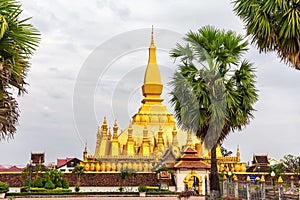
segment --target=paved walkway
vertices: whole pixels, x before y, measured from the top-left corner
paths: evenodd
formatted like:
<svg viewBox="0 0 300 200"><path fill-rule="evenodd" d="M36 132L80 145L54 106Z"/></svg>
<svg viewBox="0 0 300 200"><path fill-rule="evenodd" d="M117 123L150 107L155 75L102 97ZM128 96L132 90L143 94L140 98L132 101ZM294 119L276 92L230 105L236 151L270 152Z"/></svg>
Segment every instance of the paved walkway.
<svg viewBox="0 0 300 200"><path fill-rule="evenodd" d="M152 197L106 197L101 196L97 197L68 197L64 198L64 197L44 198L16 198L16 200L26 200L30 199L31 200L63 200L100 200L98 199L105 200L178 200L178 198L174 196L168 197L156 197L158 196ZM203 200L206 198L202 197L193 197L195 196L191 197L190 196L189 200Z"/></svg>

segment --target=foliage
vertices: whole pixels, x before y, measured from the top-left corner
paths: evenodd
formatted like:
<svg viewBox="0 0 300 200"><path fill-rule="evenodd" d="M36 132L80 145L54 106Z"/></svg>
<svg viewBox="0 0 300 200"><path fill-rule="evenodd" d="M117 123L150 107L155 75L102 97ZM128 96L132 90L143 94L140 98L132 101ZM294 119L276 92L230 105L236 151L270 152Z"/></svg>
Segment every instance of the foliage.
<svg viewBox="0 0 300 200"><path fill-rule="evenodd" d="M81 175L85 173L85 170L83 166L79 165L77 165L77 167L76 165L72 171L72 173L77 175L77 185L79 189L80 183L80 179Z"/></svg>
<svg viewBox="0 0 300 200"><path fill-rule="evenodd" d="M1 74L0 79L0 140L12 138L16 130L16 126L19 115L19 111L17 102L12 93L10 93L11 89L16 89L19 91L19 95L27 91L24 87L26 84L25 79L30 66L29 60L39 43L40 37L38 30L28 23L30 18L20 19L22 12L21 5L15 0L2 0L0 3L0 67Z"/></svg>
<svg viewBox="0 0 300 200"><path fill-rule="evenodd" d="M122 170L120 175L121 177L121 179L125 179L130 176L134 176L134 178L137 174L135 170L131 169L130 169L126 167L126 169Z"/></svg>
<svg viewBox="0 0 300 200"><path fill-rule="evenodd" d="M300 156L296 156L289 154L282 157L284 158L280 160L283 164L285 171L286 172L292 172L298 174L296 175L300 175Z"/></svg>
<svg viewBox="0 0 300 200"><path fill-rule="evenodd" d="M37 177L34 183L34 187L41 188L45 187L44 186L43 179L41 177Z"/></svg>
<svg viewBox="0 0 300 200"><path fill-rule="evenodd" d="M226 138L231 131L240 130L249 123L251 118L253 118L252 112L254 111L253 105L257 100L258 95L255 86L255 71L250 62L241 59L243 54L247 51L248 44L242 36L230 31L219 30L210 26L205 26L194 32L191 31L183 38L186 44L177 44L170 54L174 59L180 59L179 67L173 76L171 83L172 88L171 95L172 95L171 102L174 106L175 116L182 129L196 133L197 136L204 140L205 147L211 150L211 174L210 187L211 191L220 191L218 177L216 155L216 143L221 142Z"/></svg>
<svg viewBox="0 0 300 200"><path fill-rule="evenodd" d="M234 0L234 11L243 21L247 30L247 34L252 36L252 43L256 44L260 52L275 51L279 57L287 63L299 70L300 68L300 4L300 0L238 0Z"/></svg>
<svg viewBox="0 0 300 200"><path fill-rule="evenodd" d="M222 156L227 157L225 156L230 156L234 153L232 151L227 149L222 145L221 146L221 152Z"/></svg>
<svg viewBox="0 0 300 200"><path fill-rule="evenodd" d="M45 188L48 189L54 189L55 188L55 184L49 179L48 179L45 184Z"/></svg>
<svg viewBox="0 0 300 200"><path fill-rule="evenodd" d="M76 185L75 188L75 192L79 192L80 190L80 189L79 185Z"/></svg>
<svg viewBox="0 0 300 200"><path fill-rule="evenodd" d="M143 185L139 185L138 188L139 192L147 192L147 186Z"/></svg>
<svg viewBox="0 0 300 200"><path fill-rule="evenodd" d="M27 178L25 182L24 181L24 186L29 187L27 186L32 185L32 182L30 178Z"/></svg>
<svg viewBox="0 0 300 200"><path fill-rule="evenodd" d="M55 185L55 189L57 187L62 187L63 176L62 172L54 168L55 169L48 170L44 175L44 177L46 181L51 180L51 182Z"/></svg>
<svg viewBox="0 0 300 200"><path fill-rule="evenodd" d="M120 186L119 189L120 192L123 192L124 191L124 187L122 186Z"/></svg>
<svg viewBox="0 0 300 200"><path fill-rule="evenodd" d="M30 192L44 192L48 190L44 188L32 187L30 188ZM21 192L24 192L22 193L27 192L28 192L28 187L21 187Z"/></svg>
<svg viewBox="0 0 300 200"><path fill-rule="evenodd" d="M276 173L275 174L276 181L279 177L280 175L281 177L285 170L284 164L283 166L283 163L278 163L280 164L276 164L272 166L269 166L271 167L267 170L270 175L271 175L272 172Z"/></svg>
<svg viewBox="0 0 300 200"><path fill-rule="evenodd" d="M49 189L43 188L31 187L30 190L31 193L40 193L44 194L45 193L49 194L49 193L53 194L60 193L69 193L73 191L70 189L62 189L58 188L54 189ZM28 192L28 188L26 187L22 187L21 189L21 193L26 193Z"/></svg>
<svg viewBox="0 0 300 200"><path fill-rule="evenodd" d="M69 184L66 178L63 178L61 182L62 184L62 188L64 189L68 189L69 188Z"/></svg>
<svg viewBox="0 0 300 200"><path fill-rule="evenodd" d="M9 187L7 183L3 182L0 182L0 193L5 193L9 191Z"/></svg>

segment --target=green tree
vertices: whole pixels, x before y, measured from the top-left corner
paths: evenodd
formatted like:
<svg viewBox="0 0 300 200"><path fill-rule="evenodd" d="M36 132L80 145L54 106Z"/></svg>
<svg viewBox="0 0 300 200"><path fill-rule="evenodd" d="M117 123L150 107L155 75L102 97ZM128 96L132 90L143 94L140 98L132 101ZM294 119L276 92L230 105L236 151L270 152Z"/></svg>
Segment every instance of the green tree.
<svg viewBox="0 0 300 200"><path fill-rule="evenodd" d="M34 182L34 187L43 188L44 187L43 180L41 177L37 177L35 181Z"/></svg>
<svg viewBox="0 0 300 200"><path fill-rule="evenodd" d="M49 179L48 179L45 184L45 188L48 189L55 189L55 184Z"/></svg>
<svg viewBox="0 0 300 200"><path fill-rule="evenodd" d="M73 174L76 174L77 181L77 185L79 188L80 184L80 179L82 174L84 174L85 170L83 166L79 165L77 165L72 171Z"/></svg>
<svg viewBox="0 0 300 200"><path fill-rule="evenodd" d="M204 141L206 148L211 149L211 167L210 186L212 197L217 198L220 192L217 167L216 152L216 145L224 140L232 130L240 130L248 123L253 116L252 113L254 110L253 105L257 100L257 91L255 87L255 76L252 64L245 60L241 60L242 55L246 52L248 43L244 41L242 36L238 35L231 31L220 30L210 26L204 26L196 32L189 31L184 38L186 45L177 44L176 48L170 51L171 57L180 59L180 64L178 69L173 76L171 83L172 87L171 96L172 94L171 102L174 106L175 116L181 128L188 131L191 131Z"/></svg>
<svg viewBox="0 0 300 200"><path fill-rule="evenodd" d="M16 125L18 120L19 112L18 105L12 93L10 93L11 89L15 88L19 91L19 95L27 91L24 87L26 84L25 79L30 66L29 60L39 43L40 37L38 30L28 23L30 18L23 19L19 19L22 12L21 6L16 0L1 0L0 5L0 78L0 140L1 140L13 137L16 130Z"/></svg>
<svg viewBox="0 0 300 200"><path fill-rule="evenodd" d="M277 54L284 62L289 64L299 70L300 70L300 0L234 0L234 11L244 22L247 32L252 38L252 43L256 45L260 52L275 51Z"/></svg>
<svg viewBox="0 0 300 200"><path fill-rule="evenodd" d="M290 172L294 173L299 176L300 176L300 156L296 156L289 154L282 157L284 158L280 160L284 167L284 171L286 172Z"/></svg>
<svg viewBox="0 0 300 200"><path fill-rule="evenodd" d="M57 187L62 187L62 183L64 178L63 177L63 173L58 170L54 168L55 169L48 170L44 175L45 177L44 178L46 182L49 180L55 185L55 189Z"/></svg>
<svg viewBox="0 0 300 200"><path fill-rule="evenodd" d="M66 178L63 178L62 181L62 188L67 189L69 188L69 184Z"/></svg>
<svg viewBox="0 0 300 200"><path fill-rule="evenodd" d="M230 156L234 153L232 151L227 149L222 145L221 146L221 150L222 156L225 156L223 157L228 156Z"/></svg>

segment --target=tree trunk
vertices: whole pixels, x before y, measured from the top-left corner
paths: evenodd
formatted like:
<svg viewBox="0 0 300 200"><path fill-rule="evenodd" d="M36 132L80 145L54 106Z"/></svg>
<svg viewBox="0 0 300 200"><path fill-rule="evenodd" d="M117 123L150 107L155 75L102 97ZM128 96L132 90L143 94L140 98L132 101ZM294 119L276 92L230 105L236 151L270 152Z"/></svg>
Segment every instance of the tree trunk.
<svg viewBox="0 0 300 200"><path fill-rule="evenodd" d="M211 166L210 183L210 199L214 200L219 198L220 196L220 189L219 178L217 166L216 150L217 144L215 144L211 150Z"/></svg>

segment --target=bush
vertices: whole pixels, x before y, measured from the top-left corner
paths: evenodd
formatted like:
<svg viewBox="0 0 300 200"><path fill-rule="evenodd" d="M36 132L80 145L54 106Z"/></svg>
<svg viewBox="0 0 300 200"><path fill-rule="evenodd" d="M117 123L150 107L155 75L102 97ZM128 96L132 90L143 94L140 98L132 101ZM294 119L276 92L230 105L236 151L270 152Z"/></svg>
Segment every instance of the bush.
<svg viewBox="0 0 300 200"><path fill-rule="evenodd" d="M54 183L50 180L47 180L46 184L45 182L45 188L48 189L54 189L55 187Z"/></svg>
<svg viewBox="0 0 300 200"><path fill-rule="evenodd" d="M144 185L139 185L138 188L139 192L146 192L147 191L147 187Z"/></svg>
<svg viewBox="0 0 300 200"><path fill-rule="evenodd" d="M27 178L24 184L24 186L25 186L29 187L27 186L32 185L32 182L30 178Z"/></svg>
<svg viewBox="0 0 300 200"><path fill-rule="evenodd" d="M9 191L9 187L7 183L1 182L0 183L0 193L5 193Z"/></svg>
<svg viewBox="0 0 300 200"><path fill-rule="evenodd" d="M44 184L43 183L43 179L39 177L37 177L34 183L34 187L41 188L43 188Z"/></svg>
<svg viewBox="0 0 300 200"><path fill-rule="evenodd" d="M44 192L47 190L44 188L31 187L30 190L30 192ZM22 187L21 188L21 193L28 192L28 187L24 186Z"/></svg>
<svg viewBox="0 0 300 200"><path fill-rule="evenodd" d="M65 189L55 188L57 189L50 190L47 192L56 193L69 193L73 191L70 189Z"/></svg>
<svg viewBox="0 0 300 200"><path fill-rule="evenodd" d="M69 184L67 180L64 178L62 180L62 188L64 189L68 189L69 188Z"/></svg>
<svg viewBox="0 0 300 200"><path fill-rule="evenodd" d="M120 192L123 192L124 191L124 187L122 186L120 186L119 189Z"/></svg>
<svg viewBox="0 0 300 200"><path fill-rule="evenodd" d="M77 184L75 187L75 192L79 192L80 190L80 188Z"/></svg>

